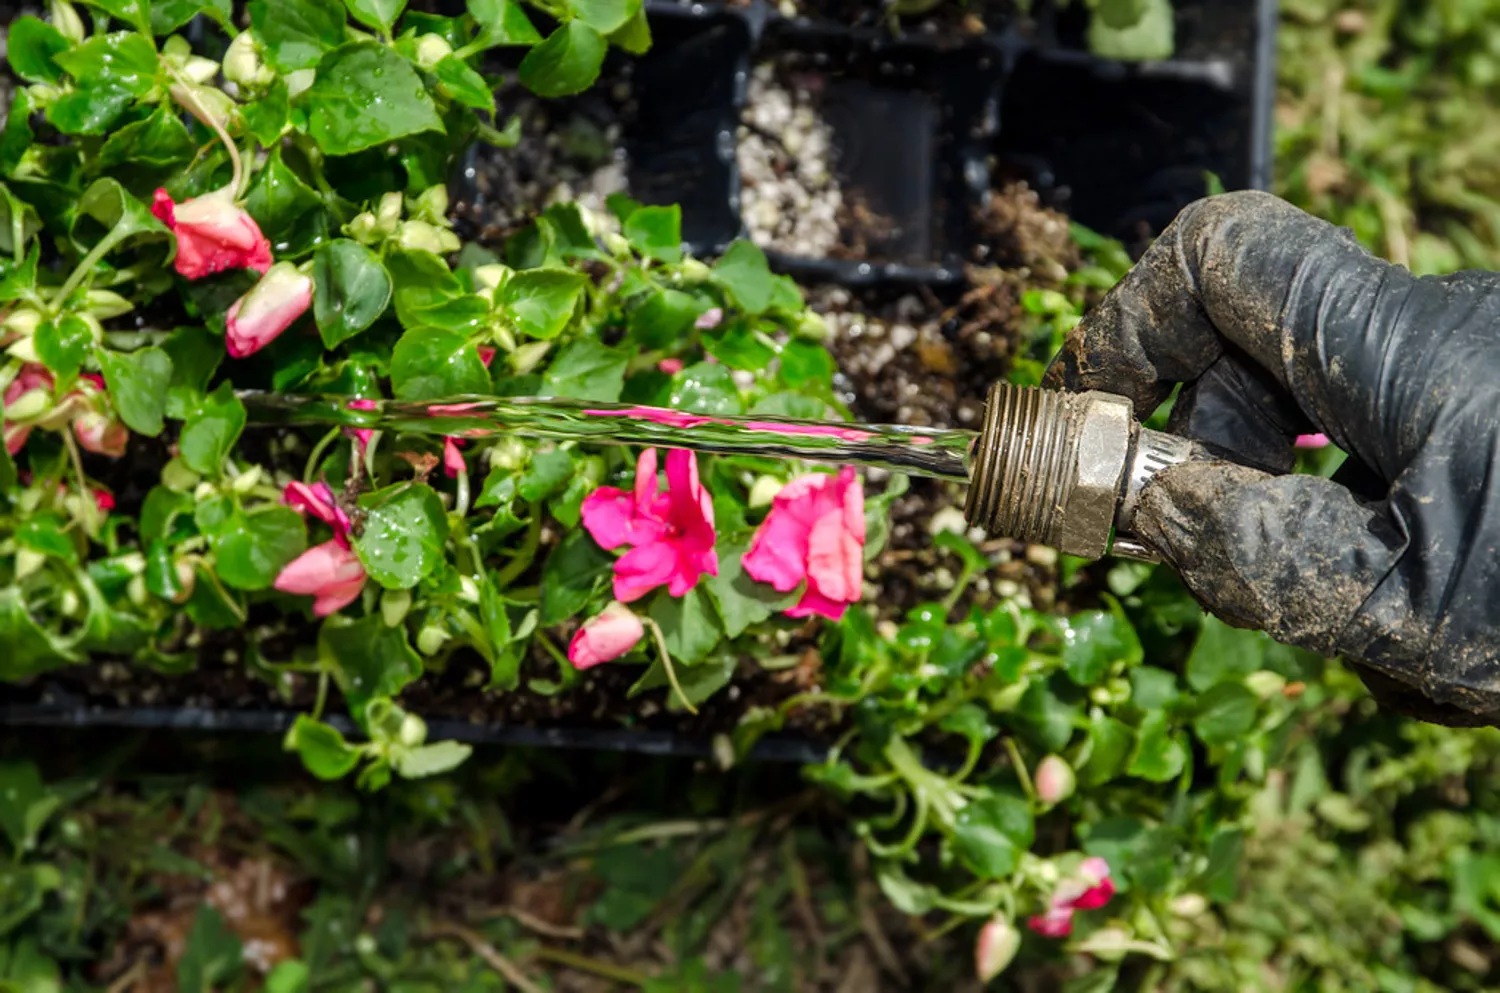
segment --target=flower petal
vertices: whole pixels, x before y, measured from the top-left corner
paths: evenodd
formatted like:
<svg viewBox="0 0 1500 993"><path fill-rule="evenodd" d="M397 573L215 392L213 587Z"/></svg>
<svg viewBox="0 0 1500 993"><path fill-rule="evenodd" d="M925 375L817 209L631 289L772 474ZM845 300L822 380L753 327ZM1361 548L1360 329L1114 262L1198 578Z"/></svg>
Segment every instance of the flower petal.
<svg viewBox="0 0 1500 993"><path fill-rule="evenodd" d="M639 599L656 588L669 582L677 572L679 559L675 548L667 542L653 542L637 547L615 562L613 587L615 598L625 604Z"/></svg>
<svg viewBox="0 0 1500 993"><path fill-rule="evenodd" d="M810 587L804 593L797 604L789 608L784 612L787 617L796 618L817 615L832 621L841 620L849 604L845 602L832 600Z"/></svg>
<svg viewBox="0 0 1500 993"><path fill-rule="evenodd" d="M568 658L575 669L581 670L616 659L634 647L644 635L644 628L639 618L621 603L613 602L598 615L583 624L569 645Z"/></svg>
<svg viewBox="0 0 1500 993"><path fill-rule="evenodd" d="M765 520L757 530L747 551L742 558L742 564L747 574L755 581L771 584L778 592L790 592L807 578L807 560L811 528L785 508L773 505Z"/></svg>
<svg viewBox="0 0 1500 993"><path fill-rule="evenodd" d="M810 586L829 599L847 603L857 601L862 591L863 558L861 545L845 526L845 516L839 511L831 511L818 520L810 533L807 569Z"/></svg>
<svg viewBox="0 0 1500 993"><path fill-rule="evenodd" d="M365 582L366 573L356 554L337 540L331 540L310 548L286 566L277 577L274 586L281 592L297 595L311 595L315 597L314 612L319 616L324 616L344 607L358 596Z"/></svg>
<svg viewBox="0 0 1500 993"><path fill-rule="evenodd" d="M635 512L635 502L631 495L614 487L600 487L585 498L581 507L582 522L586 530L603 549L613 550L626 543L631 532L631 525Z"/></svg>

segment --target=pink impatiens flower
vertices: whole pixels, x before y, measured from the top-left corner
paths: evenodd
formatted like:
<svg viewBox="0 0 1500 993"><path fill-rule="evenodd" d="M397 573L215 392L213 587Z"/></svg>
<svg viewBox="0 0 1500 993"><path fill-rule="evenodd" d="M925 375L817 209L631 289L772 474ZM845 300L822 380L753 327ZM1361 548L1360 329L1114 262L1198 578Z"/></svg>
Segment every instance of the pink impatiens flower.
<svg viewBox="0 0 1500 993"><path fill-rule="evenodd" d="M310 514L330 525L334 533L333 539L310 548L282 569L274 584L277 590L289 594L314 596L314 615L321 617L338 611L359 597L367 578L363 565L349 543L350 521L346 513L339 507L331 490L324 482L310 485L294 481L285 488L283 499L286 504L303 513Z"/></svg>
<svg viewBox="0 0 1500 993"><path fill-rule="evenodd" d="M462 473L466 472L467 467L459 447L461 443L458 439L452 436L448 436L444 438L443 461L445 473L449 478L455 478Z"/></svg>
<svg viewBox="0 0 1500 993"><path fill-rule="evenodd" d="M659 360L657 364L659 371L668 375L674 375L679 372L684 368L684 361L680 358L669 357Z"/></svg>
<svg viewBox="0 0 1500 993"><path fill-rule="evenodd" d="M584 623L571 641L566 655L576 670L583 670L620 657L636 645L644 635L644 628L639 618L620 602L612 602L599 614Z"/></svg>
<svg viewBox="0 0 1500 993"><path fill-rule="evenodd" d="M290 263L283 262L271 267L258 283L231 306L227 314L226 341L229 354L236 359L251 355L272 342L304 313L312 303L313 280Z"/></svg>
<svg viewBox="0 0 1500 993"><path fill-rule="evenodd" d="M232 269L250 269L264 274L273 264L271 246L252 217L234 203L228 190L220 190L176 204L165 189L157 189L151 209L154 216L174 232L177 242L175 268L185 278L193 280Z"/></svg>
<svg viewBox="0 0 1500 993"><path fill-rule="evenodd" d="M681 597L691 590L702 574L719 575L712 501L699 479L696 457L691 451L673 449L666 456L667 492L658 492L656 449L646 449L638 461L633 492L627 492L611 487L601 487L583 501L582 522L593 538L605 549L634 546L614 564L614 597L623 603L631 603L665 583L671 596Z"/></svg>
<svg viewBox="0 0 1500 993"><path fill-rule="evenodd" d="M354 439L358 448L359 454L362 458L374 434L374 429L346 428L344 433ZM355 399L347 402L345 406L349 410L369 411L377 409L377 402L372 399Z"/></svg>
<svg viewBox="0 0 1500 993"><path fill-rule="evenodd" d="M3 397L4 406L7 411L26 406L20 403L23 397L33 394L37 394L33 399L40 403L50 395L54 385L52 374L42 364L28 362L6 388ZM4 429L4 439L7 450L12 456L16 455L26 443L32 429L31 424L7 424Z"/></svg>
<svg viewBox="0 0 1500 993"><path fill-rule="evenodd" d="M791 618L816 614L835 621L841 619L848 605L859 600L862 590L863 550L866 538L862 486L853 468L845 466L836 477L820 473L800 477L781 489L742 560L746 573L754 580L771 584L779 592L790 592L805 580L808 585L798 603L786 611Z"/></svg>
<svg viewBox="0 0 1500 993"><path fill-rule="evenodd" d="M1320 449L1328 446L1330 442L1326 434L1319 433L1297 436L1295 443L1295 447L1302 449Z"/></svg>
<svg viewBox="0 0 1500 993"><path fill-rule="evenodd" d="M1101 908L1113 897L1115 890L1107 861L1099 856L1083 859L1076 877L1064 880L1053 895L1044 914L1031 917L1027 924L1033 931L1045 937L1060 938L1071 934L1073 913Z"/></svg>

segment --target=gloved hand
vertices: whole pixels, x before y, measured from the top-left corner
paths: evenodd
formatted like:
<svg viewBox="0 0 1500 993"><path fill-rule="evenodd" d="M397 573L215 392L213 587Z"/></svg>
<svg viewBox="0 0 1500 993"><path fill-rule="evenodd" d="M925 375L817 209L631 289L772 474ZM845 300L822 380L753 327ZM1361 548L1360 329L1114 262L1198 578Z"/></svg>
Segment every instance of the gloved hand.
<svg viewBox="0 0 1500 993"><path fill-rule="evenodd" d="M1410 716L1455 727L1500 724L1500 274L1479 271L1422 279L1366 253L1350 235L1267 194L1245 191L1200 201L1185 209L1132 270L1074 330L1048 370L1046 386L1122 393L1145 418L1182 382L1168 430L1202 442L1215 459L1168 467L1145 486L1133 529L1161 553L1204 607L1231 625L1262 629L1279 641L1350 660L1380 702ZM1314 430L1324 433L1351 457L1332 480L1293 473L1294 438Z"/></svg>

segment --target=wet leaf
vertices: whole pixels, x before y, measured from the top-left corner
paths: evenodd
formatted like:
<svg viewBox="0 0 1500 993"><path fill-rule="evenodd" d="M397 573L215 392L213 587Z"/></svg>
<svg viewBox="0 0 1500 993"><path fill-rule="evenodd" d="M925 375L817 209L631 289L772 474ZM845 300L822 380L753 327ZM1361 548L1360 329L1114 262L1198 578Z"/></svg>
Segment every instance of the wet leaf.
<svg viewBox="0 0 1500 993"><path fill-rule="evenodd" d="M343 0L355 19L368 27L390 32L406 6L406 0Z"/></svg>
<svg viewBox="0 0 1500 993"><path fill-rule="evenodd" d="M1254 727L1259 700L1244 684L1224 682L1218 684L1203 694L1198 703L1198 711L1193 720L1193 727L1200 740L1209 745L1225 745L1240 739Z"/></svg>
<svg viewBox="0 0 1500 993"><path fill-rule="evenodd" d="M748 241L736 241L724 253L715 265L713 271L716 282L726 290L740 308L750 315L757 315L768 309L771 303L773 288L773 277L764 253L759 247Z"/></svg>
<svg viewBox="0 0 1500 993"><path fill-rule="evenodd" d="M110 396L122 420L132 431L149 436L159 435L162 429L168 389L173 373L172 361L162 349L153 346L129 353L119 353L99 348L94 354L102 369Z"/></svg>
<svg viewBox="0 0 1500 993"><path fill-rule="evenodd" d="M64 52L53 54L54 62L69 73L83 89L102 85L138 97L146 95L156 84L158 69L158 56L149 40L143 35L133 32L117 32L109 34L96 35Z"/></svg>
<svg viewBox="0 0 1500 993"><path fill-rule="evenodd" d="M1028 851L1034 838L1034 824L1032 815L1025 801L1007 794L991 793L966 805L958 812L952 842L955 854L976 876L986 879L1002 879L1016 870L1021 852Z"/></svg>
<svg viewBox="0 0 1500 993"><path fill-rule="evenodd" d="M416 585L440 564L448 534L448 524L441 500L431 487L417 483L401 483L362 497L359 504L367 511L362 532L353 544L370 577L389 589L407 589Z"/></svg>
<svg viewBox="0 0 1500 993"><path fill-rule="evenodd" d="M303 520L297 512L287 507L269 506L246 512L236 508L211 528L206 528L217 557L217 575L228 587L250 591L268 589L282 569L306 549L306 532Z"/></svg>
<svg viewBox="0 0 1500 993"><path fill-rule="evenodd" d="M404 626L388 627L378 612L353 622L335 614L323 623L318 636L319 657L330 667L353 715L361 718L371 700L389 700L422 674L421 661L411 646Z"/></svg>
<svg viewBox="0 0 1500 993"><path fill-rule="evenodd" d="M354 769L360 758L359 750L348 744L337 729L300 713L286 735L285 747L298 753L308 771L317 778L328 781L341 779Z"/></svg>
<svg viewBox="0 0 1500 993"><path fill-rule="evenodd" d="M340 45L346 39L346 15L343 5L337 0L253 0L249 5L252 27L257 38L264 44L268 60L275 68L284 73L316 66L325 52Z"/></svg>
<svg viewBox="0 0 1500 993"><path fill-rule="evenodd" d="M235 394L232 383L226 381L217 388L214 393L203 399L186 420L180 436L179 447L183 461L196 472L209 477L218 477L222 472L224 461L230 454L246 423L246 412L243 404Z"/></svg>
<svg viewBox="0 0 1500 993"><path fill-rule="evenodd" d="M506 309L520 331L531 338L554 339L566 328L571 319L588 280L583 274L564 269L532 269L518 272L507 281L500 294L500 304Z"/></svg>
<svg viewBox="0 0 1500 993"><path fill-rule="evenodd" d="M606 574L613 560L584 530L569 533L549 556L544 566L541 584L541 601L540 624L551 625L573 616L587 604L597 584Z"/></svg>
<svg viewBox="0 0 1500 993"><path fill-rule="evenodd" d="M330 349L369 328L386 310L392 295L392 280L379 258L367 248L350 239L338 239L321 245L314 255L313 266L315 318L324 344Z"/></svg>
<svg viewBox="0 0 1500 993"><path fill-rule="evenodd" d="M608 41L597 29L579 20L573 20L556 28L548 37L529 52L519 66L520 81L534 93L545 98L556 98L578 94L592 86L598 76L608 49Z"/></svg>
<svg viewBox="0 0 1500 993"><path fill-rule="evenodd" d="M456 55L449 55L440 60L433 71L443 90L451 97L467 107L493 113L495 106L494 94L489 85L482 76Z"/></svg>
<svg viewBox="0 0 1500 993"><path fill-rule="evenodd" d="M468 0L467 8L480 30L475 42L478 47L485 48L504 46L533 46L544 40L531 22L518 0Z"/></svg>
<svg viewBox="0 0 1500 993"><path fill-rule="evenodd" d="M681 209L679 205L642 207L632 212L623 225L625 238L642 254L672 265L682 259L681 236Z"/></svg>
<svg viewBox="0 0 1500 993"><path fill-rule="evenodd" d="M72 45L56 28L32 15L23 15L10 24L7 35L7 58L15 74L30 83L56 84L63 79L63 68L56 63L54 56L69 49Z"/></svg>
<svg viewBox="0 0 1500 993"><path fill-rule="evenodd" d="M775 613L795 604L800 597L800 589L781 594L768 584L755 582L743 571L742 558L748 547L748 542L722 543L718 549L719 576L704 576L700 581L717 609L717 614L728 637L738 637L751 626L767 620Z"/></svg>
<svg viewBox="0 0 1500 993"><path fill-rule="evenodd" d="M563 348L547 369L544 378L545 390L543 395L601 402L616 402L624 386L624 374L630 358L624 351L608 347L595 339L581 338Z"/></svg>
<svg viewBox="0 0 1500 993"><path fill-rule="evenodd" d="M325 55L318 64L317 78L305 96L309 131L326 154L334 156L349 155L414 134L445 130L430 96L410 63L391 50L372 41L347 45Z"/></svg>
<svg viewBox="0 0 1500 993"><path fill-rule="evenodd" d="M391 378L395 397L405 400L443 399L468 394L482 395L489 391L490 377L474 345L461 335L431 328L417 328L406 332L395 346L391 362Z"/></svg>
<svg viewBox="0 0 1500 993"><path fill-rule="evenodd" d="M1169 732L1166 714L1157 710L1147 715L1139 728L1136 746L1128 768L1129 774L1153 782L1166 782L1175 778L1182 772L1186 758L1186 753L1181 743Z"/></svg>
<svg viewBox="0 0 1500 993"><path fill-rule="evenodd" d="M700 589L695 587L681 597L673 597L663 589L657 593L650 607L650 616L661 628L667 648L674 660L687 666L701 661L718 643L721 633L717 619Z"/></svg>

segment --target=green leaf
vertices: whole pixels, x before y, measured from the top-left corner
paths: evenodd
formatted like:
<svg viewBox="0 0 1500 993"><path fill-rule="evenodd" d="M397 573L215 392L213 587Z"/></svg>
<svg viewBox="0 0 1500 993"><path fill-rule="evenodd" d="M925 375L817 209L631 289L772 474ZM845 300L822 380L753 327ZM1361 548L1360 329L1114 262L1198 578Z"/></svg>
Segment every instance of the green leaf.
<svg viewBox="0 0 1500 993"><path fill-rule="evenodd" d="M642 207L634 211L624 223L624 235L634 247L644 255L671 264L679 263L682 257L681 240L681 209L679 205Z"/></svg>
<svg viewBox="0 0 1500 993"><path fill-rule="evenodd" d="M1072 737L1074 719L1077 715L1077 708L1066 703L1042 680L1032 680L1016 707L1015 715L1047 752L1060 752Z"/></svg>
<svg viewBox="0 0 1500 993"><path fill-rule="evenodd" d="M72 44L57 29L31 15L24 15L12 22L7 33L7 57L12 70L20 77L30 83L58 84L62 79L64 70L54 61L54 56L69 49Z"/></svg>
<svg viewBox="0 0 1500 993"><path fill-rule="evenodd" d="M147 12L149 8L149 0L83 0L88 4L105 12L120 22L127 24L146 35L150 34L149 16Z"/></svg>
<svg viewBox="0 0 1500 993"><path fill-rule="evenodd" d="M1175 47L1175 19L1171 0L1102 0L1088 26L1088 48L1098 57L1126 61L1164 60L1171 58Z"/></svg>
<svg viewBox="0 0 1500 993"><path fill-rule="evenodd" d="M690 706L698 706L729 684L738 667L738 657L732 653L719 653L698 664L686 665L680 660L674 663L674 672L681 695L674 691L668 695L666 703L672 710L681 710L684 698ZM648 690L671 687L671 680L660 656L653 658L646 671L628 690L627 697L633 698Z"/></svg>
<svg viewBox="0 0 1500 993"><path fill-rule="evenodd" d="M57 390L65 392L72 386L93 343L93 333L89 324L75 314L65 313L56 318L44 321L35 329L34 344L39 358L57 378Z"/></svg>
<svg viewBox="0 0 1500 993"><path fill-rule="evenodd" d="M406 6L406 0L343 0L355 19L368 27L390 32Z"/></svg>
<svg viewBox="0 0 1500 993"><path fill-rule="evenodd" d="M41 230L42 222L34 208L18 198L5 184L0 184L0 251L15 256L18 238L21 246L25 246ZM40 245L33 244L20 264L13 261L3 263L6 268L0 269L0 299L15 299L17 291L35 288L37 260Z"/></svg>
<svg viewBox="0 0 1500 993"><path fill-rule="evenodd" d="M568 326L588 279L583 274L564 269L533 269L518 272L509 279L501 291L500 303L507 308L518 329L532 338L554 339Z"/></svg>
<svg viewBox="0 0 1500 993"><path fill-rule="evenodd" d="M268 973L265 980L264 993L307 993L310 987L310 971L308 965L296 960L283 960Z"/></svg>
<svg viewBox="0 0 1500 993"><path fill-rule="evenodd" d="M167 394L173 371L172 361L163 349L153 346L129 353L118 353L99 348L94 353L102 370L110 396L123 422L135 433L154 437L162 431Z"/></svg>
<svg viewBox="0 0 1500 993"><path fill-rule="evenodd" d="M64 529L64 521L56 513L48 511L35 514L18 525L15 532L15 539L18 545L47 556L61 559L71 564L77 564L79 557L77 547Z"/></svg>
<svg viewBox="0 0 1500 993"><path fill-rule="evenodd" d="M443 559L443 551L448 535L448 524L441 500L431 486L415 483L401 483L364 496L360 502L367 511L363 532L355 541L355 547L370 576L387 589L409 589L432 572Z"/></svg>
<svg viewBox="0 0 1500 993"><path fill-rule="evenodd" d="M643 4L630 19L620 28L609 35L609 41L617 47L633 55L643 55L651 48L652 36L648 17Z"/></svg>
<svg viewBox="0 0 1500 993"><path fill-rule="evenodd" d="M952 841L954 852L971 872L982 879L1003 879L1015 871L1021 853L1029 850L1034 838L1034 820L1024 800L1005 794L991 793L966 805L957 813Z"/></svg>
<svg viewBox="0 0 1500 993"><path fill-rule="evenodd" d="M193 470L205 476L216 478L222 473L224 461L230 454L246 423L246 411L243 404L235 394L232 383L225 381L213 393L205 398L187 419L180 436L179 444L182 460Z"/></svg>
<svg viewBox="0 0 1500 993"><path fill-rule="evenodd" d="M1181 743L1169 732L1166 713L1156 711L1146 715L1140 726L1135 750L1131 758L1128 770L1129 774L1153 782L1167 782L1181 774L1186 760L1186 753Z"/></svg>
<svg viewBox="0 0 1500 993"><path fill-rule="evenodd" d="M236 509L209 534L217 559L217 574L228 587L250 591L269 588L282 569L306 549L306 534L303 520L297 512L287 507L269 506L246 512Z"/></svg>
<svg viewBox="0 0 1500 993"><path fill-rule="evenodd" d="M723 365L704 361L684 368L672 376L669 395L669 405L674 409L709 415L737 415L744 411L739 389L730 370Z"/></svg>
<svg viewBox="0 0 1500 993"><path fill-rule="evenodd" d="M795 589L787 593L778 593L771 585L754 581L743 571L742 558L748 547L748 542L725 543L719 550L719 575L703 577L704 588L716 606L718 615L727 636L733 638L740 636L747 629L770 618L773 614L794 605L800 597L800 590Z"/></svg>
<svg viewBox="0 0 1500 993"><path fill-rule="evenodd" d="M337 0L253 0L249 5L252 27L256 36L265 47L268 61L282 73L314 67L327 51L340 45L346 38L346 15L343 5Z"/></svg>
<svg viewBox="0 0 1500 993"><path fill-rule="evenodd" d="M395 397L405 400L418 400L448 398L463 395L483 395L489 391L490 377L474 345L460 335L429 328L418 328L406 332L395 346L391 361L391 376Z"/></svg>
<svg viewBox="0 0 1500 993"><path fill-rule="evenodd" d="M25 853L33 848L40 830L60 805L62 797L46 788L35 765L26 760L7 760L0 763L0 827L9 839L17 853Z"/></svg>
<svg viewBox="0 0 1500 993"><path fill-rule="evenodd" d="M177 969L177 993L214 993L236 977L241 972L243 957L240 939L225 924L219 914L211 905L205 903L200 906Z"/></svg>
<svg viewBox="0 0 1500 993"><path fill-rule="evenodd" d="M1087 761L1077 770L1078 782L1083 788L1095 788L1112 780L1124 772L1130 757L1134 736L1130 727L1117 719L1103 714L1093 717L1089 733L1090 748Z"/></svg>
<svg viewBox="0 0 1500 993"><path fill-rule="evenodd" d="M587 604L597 583L607 572L613 560L584 530L570 532L548 557L544 567L540 586L541 592L540 624L551 625L574 616Z"/></svg>
<svg viewBox="0 0 1500 993"><path fill-rule="evenodd" d="M353 715L363 715L367 703L374 699L393 697L422 674L421 661L411 646L404 626L388 627L378 612L353 622L335 615L323 623L318 638L319 656L330 666Z"/></svg>
<svg viewBox="0 0 1500 993"><path fill-rule="evenodd" d="M780 354L781 378L790 387L803 388L809 385L830 386L835 369L832 355L824 346L804 341L792 341L783 346Z"/></svg>
<svg viewBox="0 0 1500 993"><path fill-rule="evenodd" d="M758 372L767 368L776 355L771 346L763 341L747 323L737 322L717 337L704 336L703 345L706 352L731 369Z"/></svg>
<svg viewBox="0 0 1500 993"><path fill-rule="evenodd" d="M727 291L739 308L752 316L762 313L770 306L773 288L773 277L763 251L750 241L733 242L714 266L714 280Z"/></svg>
<svg viewBox="0 0 1500 993"><path fill-rule="evenodd" d="M107 131L136 99L128 90L109 82L97 82L68 92L54 100L46 109L46 120L61 132L70 135L98 135ZM10 123L18 123L18 128L25 125L23 121L7 123L7 136L10 131Z"/></svg>
<svg viewBox="0 0 1500 993"><path fill-rule="evenodd" d="M579 20L573 20L555 29L545 40L528 52L519 67L519 80L536 95L546 98L556 98L578 94L592 86L598 77L608 48L608 41L598 30Z"/></svg>
<svg viewBox="0 0 1500 993"><path fill-rule="evenodd" d="M517 0L468 0L467 8L480 30L474 44L480 48L488 48L502 46L532 46L542 42L542 37L531 22Z"/></svg>
<svg viewBox="0 0 1500 993"><path fill-rule="evenodd" d="M176 329L161 346L171 361L171 376L168 388L165 413L167 417L184 420L195 410L214 373L225 357L223 339L201 327L185 327Z"/></svg>
<svg viewBox="0 0 1500 993"><path fill-rule="evenodd" d="M444 91L451 97L467 107L493 113L495 108L494 92L482 76L456 55L448 55L438 62L433 71Z"/></svg>
<svg viewBox="0 0 1500 993"><path fill-rule="evenodd" d="M610 347L593 338L581 338L572 342L560 351L545 373L543 395L601 402L614 402L619 399L629 358L625 352Z"/></svg>
<svg viewBox="0 0 1500 993"><path fill-rule="evenodd" d="M164 241L176 246L171 231L152 215L149 209L115 180L107 177L96 180L85 192L78 203L78 214L73 221L72 232L75 239L80 239L80 221L86 218L102 226L106 232L104 239L110 242L110 249L150 241Z"/></svg>
<svg viewBox="0 0 1500 993"><path fill-rule="evenodd" d="M132 123L112 132L99 152L98 167L105 170L131 165L163 169L169 168L191 160L198 149L183 122L164 105L144 120Z"/></svg>
<svg viewBox="0 0 1500 993"><path fill-rule="evenodd" d="M1198 703L1198 711L1193 720L1194 729L1200 740L1209 745L1224 745L1232 743L1247 734L1254 727L1258 706L1258 697L1243 684L1224 682L1216 685L1202 695Z"/></svg>
<svg viewBox="0 0 1500 993"><path fill-rule="evenodd" d="M641 0L567 0L567 6L577 18L603 34L609 34L623 27L643 6Z"/></svg>
<svg viewBox="0 0 1500 993"><path fill-rule="evenodd" d="M359 761L360 751L347 743L343 736L337 729L300 713L286 735L285 747L298 753L305 767L313 776L326 781L340 780L355 768Z"/></svg>
<svg viewBox="0 0 1500 993"><path fill-rule="evenodd" d="M392 281L384 266L376 255L359 243L348 239L336 239L319 247L313 259L314 313L324 345L331 349L370 327L384 312L392 297Z"/></svg>
<svg viewBox="0 0 1500 993"><path fill-rule="evenodd" d="M1143 652L1134 630L1126 619L1108 611L1082 611L1062 621L1064 645L1062 655L1064 667L1070 679L1080 686L1093 686L1106 676L1115 662L1130 666L1139 664Z"/></svg>
<svg viewBox="0 0 1500 993"><path fill-rule="evenodd" d="M720 627L707 599L698 587L694 587L681 597L673 597L663 590L653 599L649 614L662 630L667 648L673 659L686 665L702 661L717 644L721 635Z"/></svg>
<svg viewBox="0 0 1500 993"><path fill-rule="evenodd" d="M678 346L695 321L706 309L695 296L675 289L659 289L653 291L644 301L629 312L628 328L631 335L644 349L671 349Z"/></svg>
<svg viewBox="0 0 1500 993"><path fill-rule="evenodd" d="M318 64L316 79L304 97L308 111L308 130L325 153L334 156L348 155L385 144L413 134L444 131L443 124L421 79L408 62L392 50L372 41L349 44L325 55Z"/></svg>
<svg viewBox="0 0 1500 993"><path fill-rule="evenodd" d="M151 31L158 36L168 35L176 31L195 17L201 14L221 25L229 24L233 16L233 0L152 0L149 2Z"/></svg>
<svg viewBox="0 0 1500 993"><path fill-rule="evenodd" d="M264 166L256 175L246 195L245 207L265 235L278 250L282 250L299 220L310 211L323 206L322 198L287 166L278 147L273 149Z"/></svg>
<svg viewBox="0 0 1500 993"><path fill-rule="evenodd" d="M472 752L470 745L454 741L443 741L395 752L394 759L396 771L405 778L421 778L436 775L450 771L467 759Z"/></svg>
<svg viewBox="0 0 1500 993"><path fill-rule="evenodd" d="M574 466L571 454L561 448L535 455L519 480L516 489L518 494L527 502L538 502L558 491L573 474Z"/></svg>
<svg viewBox="0 0 1500 993"><path fill-rule="evenodd" d="M1200 693L1206 691L1221 681L1237 681L1261 668L1264 661L1267 637L1259 632L1231 627L1212 615L1205 615L1185 666L1184 675L1190 687Z"/></svg>
<svg viewBox="0 0 1500 993"><path fill-rule="evenodd" d="M158 69L158 56L150 41L143 35L133 32L117 32L111 34L97 35L69 50L53 55L54 62L72 75L82 89L102 85L125 92L136 98L144 96L155 86Z"/></svg>

